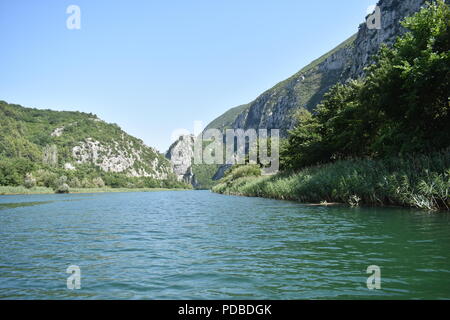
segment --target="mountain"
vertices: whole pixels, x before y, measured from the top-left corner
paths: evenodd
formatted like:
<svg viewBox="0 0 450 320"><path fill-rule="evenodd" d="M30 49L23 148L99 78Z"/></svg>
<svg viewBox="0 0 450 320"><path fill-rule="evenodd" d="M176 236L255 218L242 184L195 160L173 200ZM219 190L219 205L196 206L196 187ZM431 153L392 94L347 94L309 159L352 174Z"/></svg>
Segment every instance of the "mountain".
<svg viewBox="0 0 450 320"><path fill-rule="evenodd" d="M166 153L166 158L170 160L175 174L177 175L178 180L191 184L195 186L196 182L192 170L192 166L194 154L194 136L190 135L184 135L186 136L181 136L171 145Z"/></svg>
<svg viewBox="0 0 450 320"><path fill-rule="evenodd" d="M364 76L364 68L373 62L372 58L378 51L382 43L390 45L406 30L400 25L400 21L418 11L425 4L425 0L381 0L377 3L381 11L381 29L369 29L366 23L361 24L357 33L329 52L318 58L289 78L279 83L256 98L253 102L233 108L224 113L206 126L205 130L216 128L222 130L230 128L239 129L257 129L261 128L274 129L280 129L284 138L295 123L295 113L302 107L312 111L320 103L325 93L334 85ZM177 150L173 164L176 168L178 177L185 180L195 181L201 185L211 185L212 180L220 179L229 166L220 166L192 165L192 151L188 146L190 138L177 140L171 147L168 153L169 158L174 159L173 151ZM200 173L202 177L202 183L195 177Z"/></svg>
<svg viewBox="0 0 450 320"><path fill-rule="evenodd" d="M259 96L251 103L231 109L209 124L206 129L215 128L219 129L232 128L248 129L255 128L280 129L284 137L295 124L294 114L299 108L304 107L309 110L313 110L322 99L324 94L336 83L343 83L351 79L355 79L364 75L364 68L372 62L372 57L378 50L383 43L390 45L404 31L399 22L405 17L417 12L426 0L381 0L377 3L381 10L381 29L369 29L365 23L361 24L357 33L326 54L311 63L289 78L279 83Z"/></svg>
<svg viewBox="0 0 450 320"><path fill-rule="evenodd" d="M136 138L126 133L117 125L104 122L95 115L78 112L65 112L27 108L0 101L0 159L24 159L50 167L72 172L90 167L99 171L112 174L122 174L128 177L143 177L158 180L165 180L173 177L173 171L170 163L164 156L154 149L145 145L142 140Z"/></svg>
<svg viewBox="0 0 450 320"><path fill-rule="evenodd" d="M194 164L194 153L195 135L185 135L179 137L169 148L166 154L166 158L170 160L175 174L178 180L191 185L197 189L209 189L213 187L218 179L213 179L221 165L209 164ZM203 146L204 147L209 143L205 142Z"/></svg>
<svg viewBox="0 0 450 320"><path fill-rule="evenodd" d="M230 128L246 130L252 128L280 129L282 136L286 137L288 132L295 124L295 112L303 107L311 111L320 103L325 93L334 85L364 76L364 68L373 63L373 57L378 51L382 44L390 45L405 31L399 22L418 11L425 4L426 0L380 0L377 5L381 11L381 29L369 29L366 23L360 24L358 32L332 50L318 58L289 78L279 83L259 96L252 102L230 109L207 125L205 130L212 129L224 130ZM229 166L218 166L214 167L203 165L191 166L191 152L182 141L177 141L172 145L171 150L177 149L178 144L182 144L181 151L177 156L184 165L177 168L179 177L187 176L191 179L196 180L196 170L202 174L202 185L211 185L212 181L220 179ZM203 167L208 167L206 171Z"/></svg>

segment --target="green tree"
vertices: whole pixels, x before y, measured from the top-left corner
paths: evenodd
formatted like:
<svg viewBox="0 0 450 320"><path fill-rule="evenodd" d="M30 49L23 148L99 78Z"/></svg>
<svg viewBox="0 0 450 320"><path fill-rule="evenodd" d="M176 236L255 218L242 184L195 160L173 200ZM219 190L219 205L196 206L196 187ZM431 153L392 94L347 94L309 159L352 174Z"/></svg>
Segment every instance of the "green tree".
<svg viewBox="0 0 450 320"><path fill-rule="evenodd" d="M361 103L365 111L378 112L380 118L378 134L370 147L373 151L382 155L387 155L399 152L401 153L429 151L446 147L448 145L450 130L449 119L450 71L450 12L449 7L443 0L439 0L430 4L415 15L404 20L401 24L410 31L398 39L392 48L382 47L374 65L367 68L367 77L361 95Z"/></svg>
<svg viewBox="0 0 450 320"><path fill-rule="evenodd" d="M439 0L426 6L413 16L405 19L401 24L410 31L397 39L392 47L383 46L375 58L375 63L366 69L366 77L360 80L336 85L329 90L313 116L305 110L300 110L297 125L291 132L283 147L281 163L284 169L297 169L320 162L325 162L352 157L385 157L399 154L420 153L444 149L449 146L450 126L450 106L449 102L450 90L450 8L443 0Z"/></svg>
<svg viewBox="0 0 450 320"><path fill-rule="evenodd" d="M323 102L318 105L316 117L319 124L319 134L321 137L321 148L322 152L321 159L324 161L362 155L366 152L364 150L373 133L374 127L373 122L376 122L376 117L361 108L361 104L359 100L360 91L363 85L362 81L352 81L345 85L338 84L331 88L329 92L325 94Z"/></svg>
<svg viewBox="0 0 450 320"><path fill-rule="evenodd" d="M288 139L282 142L280 150L280 165L282 170L295 170L320 160L322 155L320 143L322 139L321 135L319 133L320 125L317 118L312 115L308 110L302 108L296 113L297 125L289 133Z"/></svg>

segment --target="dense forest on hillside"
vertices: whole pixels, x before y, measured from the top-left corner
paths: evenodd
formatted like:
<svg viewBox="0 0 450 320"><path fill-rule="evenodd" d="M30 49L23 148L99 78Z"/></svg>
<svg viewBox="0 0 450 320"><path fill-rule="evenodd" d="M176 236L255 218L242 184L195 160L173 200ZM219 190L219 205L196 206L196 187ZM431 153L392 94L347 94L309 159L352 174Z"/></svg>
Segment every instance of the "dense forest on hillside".
<svg viewBox="0 0 450 320"><path fill-rule="evenodd" d="M61 191L65 191L67 187L78 188L124 187L128 188L181 187L188 187L183 183L179 183L171 171L169 161L155 150L144 145L142 141L127 134L117 124L108 124L92 114L77 112L63 112L26 108L0 101L0 186L25 186L31 188L35 186L52 188L57 189L65 184ZM131 159L137 159L128 169L121 172L102 170L100 161L108 160L108 157L115 159L124 159L125 163ZM98 142L99 148L96 152L96 157L92 156L94 150L88 150L78 158L74 158L74 147L87 145L89 141ZM153 176L131 176L131 172L145 172ZM70 169L64 167L69 163Z"/></svg>
<svg viewBox="0 0 450 320"><path fill-rule="evenodd" d="M305 109L298 111L297 124L282 145L281 155L282 175L256 180L241 175L233 180L233 171L214 190L218 192L295 199L306 201L338 201L352 202L351 198L358 199L357 203L409 205L433 209L440 208L449 209L450 169L450 14L449 6L442 0L437 0L401 23L409 31L398 39L392 47L383 46L377 55L374 64L366 68L366 77L343 84L337 84L326 94L322 102L312 113ZM312 181L321 185L325 193L320 197L321 193L311 186ZM282 190L275 190L283 184L291 186ZM308 192L302 188L306 183L309 187ZM391 197L386 196L387 190L391 191ZM396 197L394 193L399 193L403 196ZM389 189L384 186L389 181ZM314 180L319 174L320 180Z"/></svg>

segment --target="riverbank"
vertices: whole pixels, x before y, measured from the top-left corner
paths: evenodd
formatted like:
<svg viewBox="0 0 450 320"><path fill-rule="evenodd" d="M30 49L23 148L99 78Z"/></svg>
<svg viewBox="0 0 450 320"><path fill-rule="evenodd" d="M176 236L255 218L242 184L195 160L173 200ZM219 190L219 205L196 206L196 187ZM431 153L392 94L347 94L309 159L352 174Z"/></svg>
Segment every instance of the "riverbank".
<svg viewBox="0 0 450 320"><path fill-rule="evenodd" d="M106 193L129 192L146 192L169 191L178 191L189 190L187 189L179 189L157 188L111 188L105 187L103 188L71 188L70 193L80 194L87 193ZM36 187L29 189L22 186L14 187L16 186L0 186L0 195L16 195L39 194L54 194L55 192L52 188L40 187Z"/></svg>
<svg viewBox="0 0 450 320"><path fill-rule="evenodd" d="M282 173L272 176L261 176L259 168L252 166L237 167L230 171L211 191L229 195L235 195L297 201L303 203L344 203L354 206L364 205L373 206L396 206L411 207L435 211L440 210L449 210L450 204L450 153L447 149L433 154L410 157L382 159L378 160L366 159L344 160L329 164L307 168L295 173Z"/></svg>

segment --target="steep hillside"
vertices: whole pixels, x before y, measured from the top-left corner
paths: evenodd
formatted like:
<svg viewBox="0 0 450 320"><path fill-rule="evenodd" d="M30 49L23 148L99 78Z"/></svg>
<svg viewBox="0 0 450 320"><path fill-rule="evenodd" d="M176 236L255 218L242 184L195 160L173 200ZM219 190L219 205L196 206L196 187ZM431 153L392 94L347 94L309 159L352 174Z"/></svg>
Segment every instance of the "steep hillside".
<svg viewBox="0 0 450 320"><path fill-rule="evenodd" d="M96 115L77 112L63 112L26 108L0 101L0 159L23 159L28 160L32 163L72 172L79 170L84 170L89 167L98 171L113 174L120 174L127 177L144 177L156 180L165 180L174 177L170 162L162 155L154 149L145 145L141 140L127 134L117 124L109 124L101 120Z"/></svg>
<svg viewBox="0 0 450 320"><path fill-rule="evenodd" d="M382 43L391 44L403 30L399 23L401 19L418 11L426 0L380 0L378 4L382 13L382 28L378 30L369 30L364 22L360 25L358 33L345 41L340 45L301 70L291 77L265 92L249 104L232 109L209 124L206 129L213 128L223 129L227 127L248 129L253 128L274 128L281 129L283 134L293 127L295 119L293 115L301 106L311 111L322 99L324 94L328 91L330 87L339 82L343 83L352 78L358 78L364 74L364 67L371 63L371 58L378 50Z"/></svg>
<svg viewBox="0 0 450 320"><path fill-rule="evenodd" d="M217 118L210 123L208 125L205 129L205 130L212 129L218 129L222 131L226 129L231 128L234 122L239 115L247 110L250 106L250 104L245 104L247 105L242 105L231 109L226 112L222 115Z"/></svg>
<svg viewBox="0 0 450 320"><path fill-rule="evenodd" d="M281 129L282 135L286 136L288 131L295 125L295 113L301 106L311 111L321 102L324 96L333 85L364 76L364 68L371 64L373 55L377 52L383 43L390 45L405 31L399 23L403 18L417 12L426 0L380 0L378 6L382 9L381 30L368 30L366 23L361 24L357 33L329 52L318 58L289 78L279 83L261 95L253 102L230 109L210 123L204 130L213 128L223 130L229 128L256 129L260 128ZM182 165L177 166L178 177L187 177L198 176L190 163L190 151L186 151L185 144L178 141L170 148L174 151L180 143L182 151L181 155ZM229 166L221 166L214 175L214 168L208 168L208 174L201 174L204 178L203 185L212 185L214 180L221 178ZM201 171L202 165L196 165L195 171Z"/></svg>
<svg viewBox="0 0 450 320"><path fill-rule="evenodd" d="M298 122L285 141L280 153L281 173L268 177L262 177L260 167L255 165L234 166L212 190L224 194L265 197L313 203L346 203L353 207L361 205L380 206L392 205L414 207L433 211L450 210L450 97L450 5L441 0L437 0L403 21L402 26L409 32L397 38L391 47L385 46L380 50L375 63L365 69L365 75L359 79L336 85L326 93L323 100L313 113L303 109L298 114Z"/></svg>

